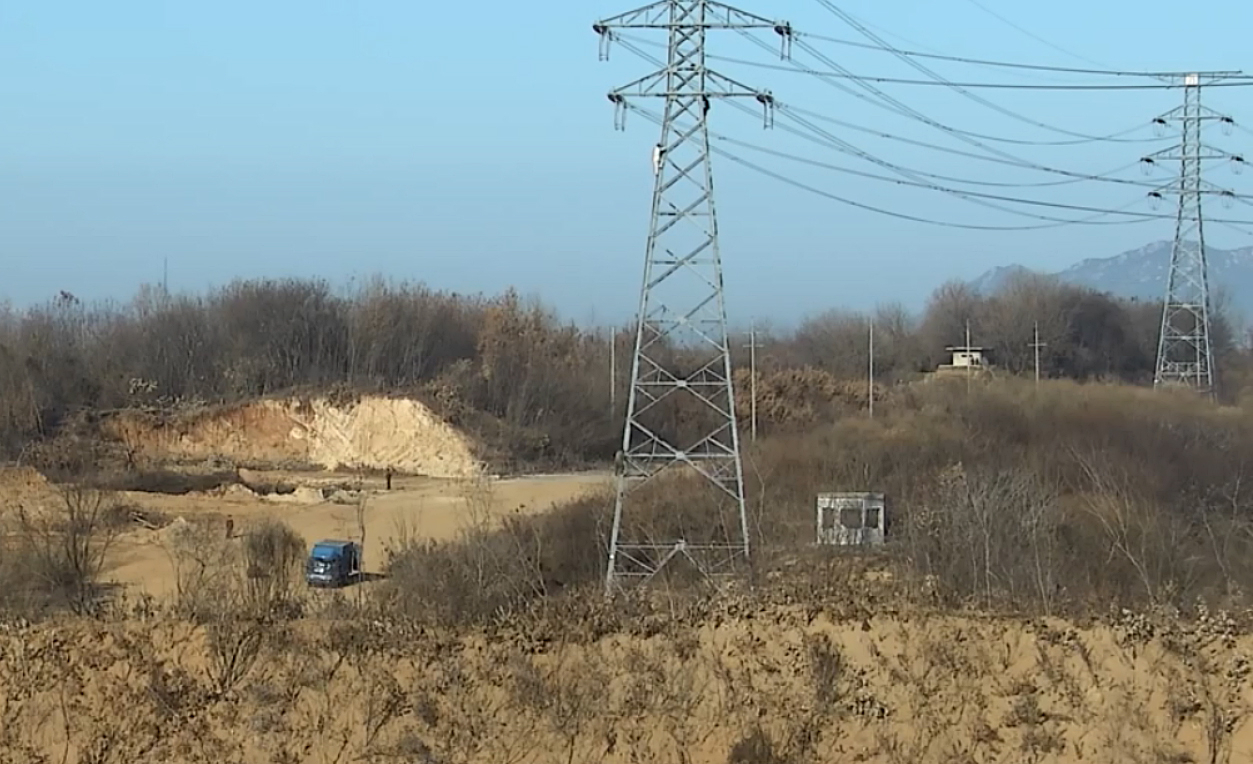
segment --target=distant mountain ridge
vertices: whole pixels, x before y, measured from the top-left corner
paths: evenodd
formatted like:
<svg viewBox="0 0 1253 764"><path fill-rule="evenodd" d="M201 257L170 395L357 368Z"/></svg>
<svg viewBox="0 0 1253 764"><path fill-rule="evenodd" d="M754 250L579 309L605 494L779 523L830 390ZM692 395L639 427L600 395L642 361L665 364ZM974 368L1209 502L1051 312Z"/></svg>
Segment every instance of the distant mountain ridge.
<svg viewBox="0 0 1253 764"><path fill-rule="evenodd" d="M1159 241L1112 257L1086 259L1053 275L1065 282L1109 293L1119 297L1158 300L1164 297L1172 246L1171 241ZM1206 246L1210 287L1213 295L1225 294L1228 308L1243 319L1253 318L1253 246L1229 250ZM1019 264L992 268L968 284L982 295L994 292L1016 274L1035 272Z"/></svg>

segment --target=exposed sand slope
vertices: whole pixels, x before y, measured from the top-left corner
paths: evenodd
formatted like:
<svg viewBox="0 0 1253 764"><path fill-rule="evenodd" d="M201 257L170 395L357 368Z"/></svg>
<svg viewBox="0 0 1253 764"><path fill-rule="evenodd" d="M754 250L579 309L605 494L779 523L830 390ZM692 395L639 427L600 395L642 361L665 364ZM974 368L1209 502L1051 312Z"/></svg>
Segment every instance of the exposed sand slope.
<svg viewBox="0 0 1253 764"><path fill-rule="evenodd" d="M1134 619L1118 627L1071 628L1065 623L947 617L880 617L842 621L790 607L746 605L686 623L670 621L644 635L618 634L576 644L538 625L521 633L464 638L400 631L380 623L298 625L223 693L213 682L223 675L203 632L178 622L72 623L0 633L0 747L7 762L34 762L36 752L58 760L184 762L366 761L523 763L561 761L655 764L762 764L845 761L902 764L969 762L1118 763L1253 761L1253 703L1247 675L1253 640L1198 628L1150 637ZM728 754L757 728L759 744L735 758Z"/></svg>
<svg viewBox="0 0 1253 764"><path fill-rule="evenodd" d="M221 457L236 461L274 465L307 464L332 469L392 469L399 472L429 476L463 478L478 474L482 470L469 438L433 414L423 403L412 399L366 396L352 402L338 403L324 398L264 400L191 415L176 421L162 422L132 414L118 416L106 425L111 434L146 457L160 459L202 459Z"/></svg>

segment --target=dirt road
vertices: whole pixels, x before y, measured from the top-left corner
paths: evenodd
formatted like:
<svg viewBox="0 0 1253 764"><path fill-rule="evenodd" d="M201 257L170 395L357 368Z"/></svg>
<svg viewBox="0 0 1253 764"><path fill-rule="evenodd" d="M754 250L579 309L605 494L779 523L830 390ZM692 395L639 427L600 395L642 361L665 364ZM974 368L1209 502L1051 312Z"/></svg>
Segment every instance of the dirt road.
<svg viewBox="0 0 1253 764"><path fill-rule="evenodd" d="M365 508L366 538L364 547L365 569L376 572L383 565L385 548L404 534L433 539L450 539L475 519L498 518L509 512L543 512L553 505L608 485L611 476L603 472L486 480L475 482L428 478L398 478L388 493L377 479L366 486L370 494ZM261 518L276 518L285 521L310 544L324 538L358 539L356 506L321 500L303 504L301 495L267 499L241 491L220 496L199 495L177 496L129 492L124 499L140 507L191 521L199 519L220 523L225 534L226 518L232 518L237 533ZM114 546L107 576L133 590L160 597L171 593L174 587L173 567L161 533L142 529L126 533ZM325 484L352 478L327 474L268 473L262 476L307 485Z"/></svg>

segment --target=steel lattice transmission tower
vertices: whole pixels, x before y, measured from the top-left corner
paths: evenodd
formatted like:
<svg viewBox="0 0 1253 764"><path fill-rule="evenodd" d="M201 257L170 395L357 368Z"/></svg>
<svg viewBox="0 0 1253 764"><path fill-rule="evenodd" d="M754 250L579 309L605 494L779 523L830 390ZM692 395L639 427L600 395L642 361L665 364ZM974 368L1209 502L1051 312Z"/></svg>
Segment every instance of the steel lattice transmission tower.
<svg viewBox="0 0 1253 764"><path fill-rule="evenodd" d="M1181 135L1180 143L1142 159L1149 166L1162 162L1180 162L1179 178L1173 184L1151 192L1150 197L1159 200L1168 195L1178 195L1177 218L1157 352L1154 387L1186 385L1212 398L1216 387L1210 332L1211 307L1202 215L1202 198L1208 194L1227 195L1231 194L1202 180L1202 165L1210 160L1240 158L1204 145L1201 139L1202 128L1208 120L1231 123L1231 119L1201 105L1201 87L1229 76L1229 71L1171 75L1166 78L1183 86L1184 104L1153 120L1159 128L1177 122Z"/></svg>
<svg viewBox="0 0 1253 764"><path fill-rule="evenodd" d="M615 127L621 129L633 98L656 98L664 103L660 138L651 155L655 178L622 447L618 460L617 488L605 586L611 595L625 580L649 580L674 558L685 558L706 575L729 572L749 559L749 532L736 416L706 117L714 100L730 98L753 98L764 107L768 127L774 103L770 92L749 88L706 67L706 37L708 30L774 30L784 39L784 55L791 38L791 27L711 0L664 0L597 22L593 28L601 37L600 56L604 60L617 30L667 30L668 52L665 67L608 93L615 108ZM719 519L710 523L707 515L686 523L682 510L674 512L647 532L632 509L639 488L668 469L705 484ZM683 405L687 437L677 435L675 406Z"/></svg>

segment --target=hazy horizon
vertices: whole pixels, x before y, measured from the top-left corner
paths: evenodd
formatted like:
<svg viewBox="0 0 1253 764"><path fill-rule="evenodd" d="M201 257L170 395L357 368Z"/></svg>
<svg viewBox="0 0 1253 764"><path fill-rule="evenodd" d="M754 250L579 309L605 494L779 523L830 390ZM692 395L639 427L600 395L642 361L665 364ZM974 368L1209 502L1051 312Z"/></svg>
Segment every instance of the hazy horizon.
<svg viewBox="0 0 1253 764"><path fill-rule="evenodd" d="M379 2L370 9L229 1L209 7L141 0L121 6L58 1L8 9L0 26L0 94L10 106L0 136L0 249L8 266L0 282L0 299L22 307L67 291L85 300L128 300L142 282L159 283L167 257L171 291L200 291L239 278L309 276L340 284L377 273L456 292L497 294L510 286L539 297L573 321L627 322L637 301L652 178L648 158L658 129L634 113L619 133L604 93L654 68L619 45L600 63L591 22L633 6L559 1L532 7L493 2L469 19L460 8ZM999 232L939 228L863 212L781 183L714 156L729 316L740 327L755 315L783 324L831 308L868 309L881 302L918 306L937 285L1011 264L1055 272L1090 257L1108 257L1172 236L1171 221ZM1063 0L1050 6L1015 6L1002 12L1016 23L1076 54L1125 69L1240 69L1252 9L1233 5L1225 14L1151 14L1125 0L1099 5ZM862 0L841 6L903 49L1063 66L1085 64L1002 24L970 3L907 2L895 10ZM1038 189L997 186L1052 183L1057 176L912 146L826 124L832 133L879 157L926 173L979 180L974 190L1105 208L1149 211L1141 188L1083 182ZM1030 119L1095 136L1142 126L1178 104L1180 91L1115 92L984 90L973 93ZM782 102L901 137L975 151L928 126L846 95L806 74L711 60L711 67L770 91ZM972 224L1011 225L1036 223L947 195L803 166L737 149L738 154L833 194L908 214ZM1066 142L1066 136L1006 117L945 88L882 84L883 90L940 122L1011 141ZM1102 142L1046 147L1003 142L988 145L1033 162L1095 175L1128 165L1120 177L1143 181L1134 164L1154 144ZM712 115L712 130L759 145L881 175L874 165L808 142L720 104ZM815 34L866 41L816 3L762 2L736 5ZM811 41L859 75L920 79L922 75L886 53ZM1043 83L1084 79L927 60L926 66L956 81ZM1253 101L1242 87L1206 92L1207 104L1253 126ZM711 34L711 53L787 67L732 33ZM1249 245L1253 237L1212 225L1206 242L1223 249ZM1206 139L1235 153L1253 153L1253 136L1215 132ZM1219 168L1209 180L1247 195L1251 182ZM1215 213L1247 220L1252 214L1215 207ZM1023 209L1069 219L1084 213ZM816 65L795 49L797 64Z"/></svg>

